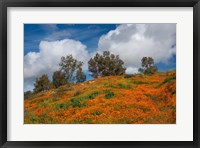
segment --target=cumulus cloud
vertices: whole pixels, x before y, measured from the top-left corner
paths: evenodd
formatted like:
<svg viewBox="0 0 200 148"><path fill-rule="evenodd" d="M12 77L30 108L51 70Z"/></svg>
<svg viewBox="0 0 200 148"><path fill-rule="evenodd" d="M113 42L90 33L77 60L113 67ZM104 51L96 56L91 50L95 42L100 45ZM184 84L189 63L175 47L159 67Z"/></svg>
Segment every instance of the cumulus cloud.
<svg viewBox="0 0 200 148"><path fill-rule="evenodd" d="M88 57L89 55L87 50L86 49L87 47L81 43L81 42L69 39L63 39L65 40L55 41L50 42L48 41L41 41L39 47L39 52L29 52L24 58L24 75L25 83L24 81L25 87L25 91L31 89L31 85L33 89L33 84L35 80L35 78L41 76L42 74L46 74L50 77L52 76L53 72L59 69L59 63L62 56L66 56L67 55L72 54L74 58L79 59L77 60L82 61L85 63L83 67L84 71L87 67L87 63Z"/></svg>
<svg viewBox="0 0 200 148"><path fill-rule="evenodd" d="M98 43L98 47L93 53L89 53L87 47L79 41L68 39L53 41L59 38L67 38L67 36L70 36L70 32L62 31L57 30L57 26L53 25L47 26L53 30L54 30L51 35L44 39L49 41L41 41L39 45L39 52L30 52L24 56L24 79L25 91L33 89L33 85L35 78L40 76L43 74L47 74L51 78L53 72L59 69L59 64L61 56L72 54L74 58L84 62L83 70L87 71L87 63L89 58L94 56L97 52L101 53L106 50L110 51L110 52L120 56L120 57L125 63L126 68L126 73L137 73L140 66L141 68L141 58L145 56L150 56L154 58L155 63L169 63L172 56L176 54L176 24L123 24L118 26L117 26L115 30L111 30L106 34L101 36ZM84 34L89 35L88 32Z"/></svg>
<svg viewBox="0 0 200 148"><path fill-rule="evenodd" d="M141 65L141 58L145 56L150 56L154 58L155 63L168 63L170 58L175 54L176 54L176 25L174 24L123 24L118 26L115 30L112 30L106 34L102 36L101 37L98 44L98 49L96 49L100 52L104 52L102 51L107 50L109 51L120 56L123 61L124 61L127 68L126 72L129 73L133 73L137 72L137 70Z"/></svg>

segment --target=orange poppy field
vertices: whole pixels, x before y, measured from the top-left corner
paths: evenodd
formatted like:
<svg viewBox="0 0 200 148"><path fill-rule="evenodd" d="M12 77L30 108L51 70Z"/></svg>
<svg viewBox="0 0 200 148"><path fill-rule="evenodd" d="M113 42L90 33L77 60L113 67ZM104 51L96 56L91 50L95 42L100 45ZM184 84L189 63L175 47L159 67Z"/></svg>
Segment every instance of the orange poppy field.
<svg viewBox="0 0 200 148"><path fill-rule="evenodd" d="M75 84L73 83L61 86L56 89L51 89L47 91L33 94L24 100L24 123L27 124L176 124L176 71L170 71L168 72L161 72L151 75L145 75L141 74L118 76L109 76L98 78L80 83Z"/></svg>

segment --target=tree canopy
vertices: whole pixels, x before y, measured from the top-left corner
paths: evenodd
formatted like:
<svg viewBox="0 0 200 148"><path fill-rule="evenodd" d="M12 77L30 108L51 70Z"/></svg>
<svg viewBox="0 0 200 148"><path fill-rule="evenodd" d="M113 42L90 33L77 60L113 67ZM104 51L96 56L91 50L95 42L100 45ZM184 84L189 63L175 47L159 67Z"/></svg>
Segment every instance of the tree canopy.
<svg viewBox="0 0 200 148"><path fill-rule="evenodd" d="M143 57L141 60L141 66L143 67L138 69L138 70L140 73L149 74L153 74L157 72L157 66L154 65L154 59L151 57Z"/></svg>
<svg viewBox="0 0 200 148"><path fill-rule="evenodd" d="M34 87L34 92L36 92L36 93L49 90L52 86L51 82L49 80L47 74L45 74L43 75L41 77L37 78L36 79L35 83L34 84L35 89Z"/></svg>
<svg viewBox="0 0 200 148"><path fill-rule="evenodd" d="M76 73L76 81L79 82L84 82L86 79L86 75L82 72L82 68L79 68Z"/></svg>
<svg viewBox="0 0 200 148"><path fill-rule="evenodd" d="M124 63L119 57L119 55L115 56L114 54L110 54L110 52L109 51L104 51L102 56L98 53L96 53L96 55L88 61L88 70L92 73L91 76L95 78L103 76L109 76L122 75L124 74L126 69L123 65L124 65Z"/></svg>
<svg viewBox="0 0 200 148"><path fill-rule="evenodd" d="M60 71L64 73L66 82L73 82L80 81L80 77L81 77L81 81L85 80L84 81L86 80L82 78L85 76L86 77L82 71L83 62L81 61L79 61L72 57L74 56L70 55L67 55L66 57L62 56L64 57L61 57L61 61L59 65L60 67ZM78 74L79 76L76 75ZM80 70L81 68L81 72ZM77 79L78 77L78 81Z"/></svg>
<svg viewBox="0 0 200 148"><path fill-rule="evenodd" d="M65 78L65 74L63 72L59 71L55 71L53 74L52 78L53 86L54 84L55 88L59 88L58 87L67 83Z"/></svg>

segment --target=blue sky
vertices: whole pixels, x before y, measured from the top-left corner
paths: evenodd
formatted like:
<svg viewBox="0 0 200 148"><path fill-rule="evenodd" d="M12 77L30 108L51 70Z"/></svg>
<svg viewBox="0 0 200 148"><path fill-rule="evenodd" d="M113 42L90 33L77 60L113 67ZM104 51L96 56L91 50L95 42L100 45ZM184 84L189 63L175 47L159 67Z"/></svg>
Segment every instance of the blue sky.
<svg viewBox="0 0 200 148"><path fill-rule="evenodd" d="M49 41L60 40L67 38L80 41L84 44L87 45L89 51L95 50L96 49L98 44L99 38L101 35L105 34L111 30L115 29L117 25L117 24L90 24L40 24L25 24L24 27L24 55L25 55L30 51L34 51L38 52L39 50L39 45L40 41L45 40Z"/></svg>
<svg viewBox="0 0 200 148"><path fill-rule="evenodd" d="M91 79L87 70L87 61L97 52L101 53L106 50L108 50L113 53L120 56L124 61L127 68L127 73L135 73L141 64L140 59L144 56L149 56L153 57L157 66L159 71L165 71L173 69L176 69L176 24L24 24L24 76L25 82L23 91L32 90L35 79L43 74L48 74L51 80L52 72L59 69L58 65L60 57L71 53L76 59L83 61L85 65L83 67L84 71L87 75L87 80Z"/></svg>

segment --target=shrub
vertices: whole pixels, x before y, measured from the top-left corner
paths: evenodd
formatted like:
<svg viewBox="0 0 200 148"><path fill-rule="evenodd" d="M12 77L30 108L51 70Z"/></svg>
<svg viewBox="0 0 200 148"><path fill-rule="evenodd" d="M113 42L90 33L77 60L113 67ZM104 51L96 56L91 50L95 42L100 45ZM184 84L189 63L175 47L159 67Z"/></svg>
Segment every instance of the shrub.
<svg viewBox="0 0 200 148"><path fill-rule="evenodd" d="M98 92L93 92L90 94L83 97L86 99L93 99L100 93Z"/></svg>
<svg viewBox="0 0 200 148"><path fill-rule="evenodd" d="M106 99L110 99L110 98L114 97L115 94L113 94L115 93L109 90L104 90L105 96Z"/></svg>
<svg viewBox="0 0 200 148"><path fill-rule="evenodd" d="M81 96L77 98L72 98L70 101L72 106L75 107L82 107L87 105L87 100L93 99L100 93L96 91L97 92L91 92L93 93L83 96Z"/></svg>
<svg viewBox="0 0 200 148"><path fill-rule="evenodd" d="M59 71L55 71L53 74L52 78L53 82L53 84L55 87L56 88L57 88L62 85L66 84L67 82L65 78L65 74L63 72Z"/></svg>
<svg viewBox="0 0 200 148"><path fill-rule="evenodd" d="M71 104L71 102L69 100L68 102L59 104L56 105L56 109L67 109Z"/></svg>
<svg viewBox="0 0 200 148"><path fill-rule="evenodd" d="M34 89L35 94L36 93L49 90L51 87L52 89L52 85L48 78L49 77L45 74L46 75L42 75L40 78L36 78L36 80L34 84L35 88Z"/></svg>
<svg viewBox="0 0 200 148"><path fill-rule="evenodd" d="M26 91L25 93L24 91L24 99L30 99L33 94L34 93L30 91Z"/></svg>
<svg viewBox="0 0 200 148"><path fill-rule="evenodd" d="M71 98L71 103L73 107L81 107L85 105L81 102L82 100L82 98L73 98L72 100Z"/></svg>

